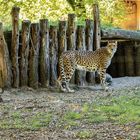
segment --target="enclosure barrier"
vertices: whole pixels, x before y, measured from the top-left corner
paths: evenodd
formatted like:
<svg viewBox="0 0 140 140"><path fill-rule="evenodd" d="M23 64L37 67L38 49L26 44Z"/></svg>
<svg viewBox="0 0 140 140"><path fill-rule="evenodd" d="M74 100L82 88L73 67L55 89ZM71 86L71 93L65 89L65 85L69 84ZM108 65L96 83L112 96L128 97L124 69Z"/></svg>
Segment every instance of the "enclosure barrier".
<svg viewBox="0 0 140 140"><path fill-rule="evenodd" d="M38 23L32 23L28 20L22 20L22 28L19 32L19 16L20 8L14 6L11 13L12 19L12 32L8 32L3 33L2 24L1 22L0 27L0 58L1 62L0 87L8 86L17 87L25 86L29 86L33 88L44 87L57 86L57 80L59 73L59 60L61 53L67 50L88 50L93 51L97 49L101 46L106 46L108 40L118 40L118 49L115 55L112 60L111 64L107 71L110 74L114 77L127 76L140 76L140 33L135 31L117 30L113 30L103 29L101 30L100 26L100 22L98 5L94 5L94 20L88 19L85 20L85 26L75 24L75 14L68 14L68 21L59 21L58 27L50 25L47 19L40 19ZM85 72L76 70L72 79L71 78L71 83L79 85L95 84L95 72Z"/></svg>

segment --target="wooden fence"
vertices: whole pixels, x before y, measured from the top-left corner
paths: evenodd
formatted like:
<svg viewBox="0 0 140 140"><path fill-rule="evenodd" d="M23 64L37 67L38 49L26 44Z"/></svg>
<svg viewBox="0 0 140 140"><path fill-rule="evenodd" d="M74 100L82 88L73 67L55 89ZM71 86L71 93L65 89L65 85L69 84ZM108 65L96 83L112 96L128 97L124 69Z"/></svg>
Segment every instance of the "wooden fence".
<svg viewBox="0 0 140 140"><path fill-rule="evenodd" d="M5 59L7 66L7 74L8 80L5 81L5 85L14 87L29 86L34 88L43 87L55 86L57 85L56 81L59 75L58 64L59 58L62 52L68 50L89 50L93 51L100 47L100 42L105 47L107 39L127 39L128 36L120 37L121 36L115 33L116 37L108 35L110 37L106 37L108 32L104 30L101 31L100 26L99 13L98 6L94 4L94 21L90 19L85 19L85 26L81 25L76 26L75 21L75 14L68 14L68 21L59 21L59 26L49 26L49 23L47 19L42 19L37 23L32 23L28 20L22 20L22 29L23 30L19 31L19 13L20 9L17 7L12 8L12 32L6 32L4 36L2 26L0 26L0 39L7 43L0 44L4 49L3 55L6 55ZM118 50L113 59L108 71L113 77L128 76L140 76L140 44L138 38L134 39L132 34L132 38L128 38L130 40L124 41L124 40L118 43ZM74 75L71 81L74 84L80 85L84 85L88 83L95 83L95 72L82 72L77 70ZM140 35L135 32L134 31L134 35ZM2 83L0 87L3 87Z"/></svg>

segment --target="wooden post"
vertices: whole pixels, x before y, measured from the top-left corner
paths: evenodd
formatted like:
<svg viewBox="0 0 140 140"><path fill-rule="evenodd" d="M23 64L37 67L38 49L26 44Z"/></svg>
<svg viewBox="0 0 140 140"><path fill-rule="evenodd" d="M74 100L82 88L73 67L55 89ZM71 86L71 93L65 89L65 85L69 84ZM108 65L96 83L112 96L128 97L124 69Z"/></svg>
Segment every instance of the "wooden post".
<svg viewBox="0 0 140 140"><path fill-rule="evenodd" d="M135 62L135 74L136 76L140 76L140 42L135 42L135 60L134 58Z"/></svg>
<svg viewBox="0 0 140 140"><path fill-rule="evenodd" d="M66 21L59 21L59 25L58 38L58 47L59 45L58 50L58 59L60 57L61 53L67 50L66 43Z"/></svg>
<svg viewBox="0 0 140 140"><path fill-rule="evenodd" d="M5 40L4 34L3 31L3 26L1 22L0 25L0 41L1 39L0 44L0 52L1 58L0 56L1 65L0 67L2 71L2 75L0 76L2 76L3 84L2 83L1 87L7 86L5 87L10 87L11 85L12 72L11 69L11 62L9 56L9 52L7 44Z"/></svg>
<svg viewBox="0 0 140 140"><path fill-rule="evenodd" d="M6 58L6 54L5 49L6 45L3 33L3 27L1 22L0 25L0 88L4 89L3 88L5 87L5 82L6 84L8 76L7 73L7 69ZM1 94L0 95L0 103L2 101Z"/></svg>
<svg viewBox="0 0 140 140"><path fill-rule="evenodd" d="M75 50L75 14L68 14L68 21L67 34L67 50Z"/></svg>
<svg viewBox="0 0 140 140"><path fill-rule="evenodd" d="M86 50L85 45L85 31L84 27L79 25L77 28L77 34L76 45L76 49L80 51L81 50ZM86 72L84 71L76 70L75 73L75 84L80 85L78 86L82 86L85 85L86 77Z"/></svg>
<svg viewBox="0 0 140 140"><path fill-rule="evenodd" d="M124 50L125 56L125 72L126 76L134 76L134 53L133 48L134 50L133 45L131 41L128 46L127 44L124 48L125 52Z"/></svg>
<svg viewBox="0 0 140 140"><path fill-rule="evenodd" d="M93 51L93 21L89 19L86 19L86 25L85 32L85 36L86 50L89 51ZM95 72L87 72L86 75L86 79L88 83L95 83Z"/></svg>
<svg viewBox="0 0 140 140"><path fill-rule="evenodd" d="M48 20L46 19L41 19L40 22L40 44L39 59L39 81L42 87L47 87L49 86L50 72L49 73L50 69L49 54L49 27Z"/></svg>
<svg viewBox="0 0 140 140"><path fill-rule="evenodd" d="M93 45L95 51L97 49L100 48L101 38L101 34L100 21L99 12L99 8L97 4L94 4L93 6L93 10L94 22L94 26L93 41Z"/></svg>
<svg viewBox="0 0 140 140"><path fill-rule="evenodd" d="M31 39L30 37L31 43L30 41L31 45L29 48L29 52L28 67L29 71L28 76L28 83L30 87L34 88L38 88L38 62L39 46L39 24L37 23L32 23L31 26Z"/></svg>
<svg viewBox="0 0 140 140"><path fill-rule="evenodd" d="M75 43L76 39L75 41L75 14L68 14L68 20L67 35L67 50L75 50L76 46L75 45L76 41ZM70 83L75 84L75 73L74 73L70 81Z"/></svg>
<svg viewBox="0 0 140 140"><path fill-rule="evenodd" d="M49 44L50 52L50 85L52 86L56 86L57 84L57 60L58 62L57 58L58 48L57 31L57 27L55 26L50 26L50 33L49 31L50 37L50 46Z"/></svg>
<svg viewBox="0 0 140 140"><path fill-rule="evenodd" d="M67 50L66 43L66 21L59 21L59 25L58 36L58 73L57 71L58 75L60 75L59 66L59 60L60 56L62 53L63 52Z"/></svg>
<svg viewBox="0 0 140 140"><path fill-rule="evenodd" d="M19 85L22 86L27 86L28 84L28 61L29 49L30 33L30 26L31 22L28 20L24 20L22 23L22 31L21 35L22 41L22 45L19 49L19 59L20 57L19 62Z"/></svg>
<svg viewBox="0 0 140 140"><path fill-rule="evenodd" d="M11 52L11 57L12 69L13 79L12 83L12 87L16 88L19 87L19 75L18 60L18 56L19 40L19 14L20 8L18 7L13 7L11 12L12 18L12 37Z"/></svg>
<svg viewBox="0 0 140 140"><path fill-rule="evenodd" d="M116 52L111 61L111 63L109 67L108 66L107 73L108 73L113 77L117 77L117 73L116 60Z"/></svg>
<svg viewBox="0 0 140 140"><path fill-rule="evenodd" d="M125 76L125 65L124 61L125 63L124 52L124 43L119 43L118 46L117 51L115 57L116 55L116 69L117 73L116 71L117 77L121 77Z"/></svg>

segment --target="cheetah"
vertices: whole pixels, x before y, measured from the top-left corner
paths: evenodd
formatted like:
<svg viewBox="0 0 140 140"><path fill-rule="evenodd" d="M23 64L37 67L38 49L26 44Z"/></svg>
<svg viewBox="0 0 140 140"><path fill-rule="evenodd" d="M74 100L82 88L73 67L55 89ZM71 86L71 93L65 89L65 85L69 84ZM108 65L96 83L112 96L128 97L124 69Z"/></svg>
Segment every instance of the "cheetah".
<svg viewBox="0 0 140 140"><path fill-rule="evenodd" d="M66 92L74 92L74 90L71 90L69 87L69 82L75 70L75 69L87 71L91 72L96 71L99 73L100 77L101 85L104 90L106 90L108 89L107 84L105 81L106 75L106 71L111 62L112 58L114 55L117 49L117 41L108 41L108 43L106 47L102 47L94 51L80 51L76 50L72 51L73 50L63 52L60 57L59 62L59 67L60 73L59 77L57 81L61 89L61 91Z"/></svg>

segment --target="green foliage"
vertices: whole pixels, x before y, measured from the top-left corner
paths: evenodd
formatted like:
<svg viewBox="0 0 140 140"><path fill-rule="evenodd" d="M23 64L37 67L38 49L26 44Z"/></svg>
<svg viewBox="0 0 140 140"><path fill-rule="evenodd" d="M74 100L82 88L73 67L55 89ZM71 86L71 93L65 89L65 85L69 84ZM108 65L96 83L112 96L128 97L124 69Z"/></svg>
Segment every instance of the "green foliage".
<svg viewBox="0 0 140 140"><path fill-rule="evenodd" d="M65 19L67 18L67 14L72 12L72 10L68 3L64 0L30 0L0 0L0 12L1 10L0 17L1 17L0 20L3 22L10 23L11 18L10 17L10 13L13 6L17 6L20 7L20 18L21 20L26 19L28 19L32 21L33 22L38 22L38 20L43 18L47 18L52 21L55 21L59 19Z"/></svg>
<svg viewBox="0 0 140 140"><path fill-rule="evenodd" d="M71 6L78 17L79 18L83 20L86 18L93 18L93 4L98 4L99 6L100 13L101 23L106 25L107 26L119 26L120 22L125 20L125 16L127 9L126 11L125 3L124 1L116 0L67 0Z"/></svg>
<svg viewBox="0 0 140 140"><path fill-rule="evenodd" d="M27 19L31 20L33 22L37 22L40 20L38 19L46 18L53 22L58 20L62 20L67 19L67 14L70 13L75 13L77 17L78 23L83 24L85 18L93 18L93 5L94 3L98 3L99 5L101 21L102 24L108 26L119 26L119 25L125 18L124 19L125 13L125 6L123 1L117 0L0 0L0 21L9 26L10 26L11 22L11 17L10 13L13 6L17 6L20 7L20 20Z"/></svg>

